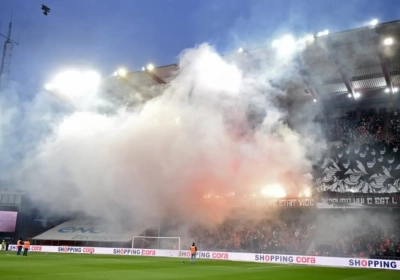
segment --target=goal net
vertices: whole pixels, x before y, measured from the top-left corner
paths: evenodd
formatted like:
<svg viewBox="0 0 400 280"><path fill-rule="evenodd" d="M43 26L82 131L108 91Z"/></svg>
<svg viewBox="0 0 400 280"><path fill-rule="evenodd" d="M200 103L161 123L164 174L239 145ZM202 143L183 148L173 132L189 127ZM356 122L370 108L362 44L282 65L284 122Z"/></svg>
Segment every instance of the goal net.
<svg viewBox="0 0 400 280"><path fill-rule="evenodd" d="M135 249L155 249L176 250L180 250L181 245L181 241L180 237L162 237L140 236L133 236L132 241L132 248Z"/></svg>

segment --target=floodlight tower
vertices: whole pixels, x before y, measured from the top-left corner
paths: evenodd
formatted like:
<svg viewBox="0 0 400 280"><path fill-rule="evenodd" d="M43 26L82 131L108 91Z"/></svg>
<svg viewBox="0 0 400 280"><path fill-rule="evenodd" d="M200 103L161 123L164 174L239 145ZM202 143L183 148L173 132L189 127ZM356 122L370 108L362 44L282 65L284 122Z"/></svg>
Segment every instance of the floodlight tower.
<svg viewBox="0 0 400 280"><path fill-rule="evenodd" d="M0 33L0 36L5 38L4 46L3 50L1 63L0 68L0 91L5 89L8 85L9 77L11 66L12 48L13 50L14 45L18 45L19 44L15 41L11 39L12 26L12 22L10 21L7 35L4 35Z"/></svg>

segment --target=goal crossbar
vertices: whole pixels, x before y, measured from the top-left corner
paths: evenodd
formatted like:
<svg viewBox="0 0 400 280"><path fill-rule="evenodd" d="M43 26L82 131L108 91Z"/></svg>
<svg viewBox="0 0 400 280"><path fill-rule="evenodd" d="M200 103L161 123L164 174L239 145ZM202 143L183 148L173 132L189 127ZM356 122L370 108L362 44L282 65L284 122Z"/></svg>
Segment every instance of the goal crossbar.
<svg viewBox="0 0 400 280"><path fill-rule="evenodd" d="M181 238L179 237L165 237L143 236L133 236L132 239L132 249L137 249L139 248L135 248L135 240L139 240L138 239L142 240L142 244L146 243L150 243L151 241L148 240L157 240L157 246L158 248L156 249L161 249L160 246L160 242L163 240L176 240L177 246L177 250L180 250L181 248Z"/></svg>

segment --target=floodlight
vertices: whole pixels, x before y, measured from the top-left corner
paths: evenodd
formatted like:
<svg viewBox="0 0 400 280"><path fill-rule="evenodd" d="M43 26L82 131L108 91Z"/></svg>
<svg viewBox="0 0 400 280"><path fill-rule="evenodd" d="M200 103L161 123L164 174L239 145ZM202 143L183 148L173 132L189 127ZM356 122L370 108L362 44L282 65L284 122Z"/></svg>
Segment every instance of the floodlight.
<svg viewBox="0 0 400 280"><path fill-rule="evenodd" d="M318 101L315 99L313 99L314 104L316 102Z"/></svg>
<svg viewBox="0 0 400 280"><path fill-rule="evenodd" d="M242 53L243 52L243 48L239 48L237 52L240 53Z"/></svg>
<svg viewBox="0 0 400 280"><path fill-rule="evenodd" d="M350 92L347 96L349 97L347 98L351 98L352 96L352 94Z"/></svg>
<svg viewBox="0 0 400 280"><path fill-rule="evenodd" d="M153 64L148 64L146 68L148 71L153 71L155 67L154 66Z"/></svg>
<svg viewBox="0 0 400 280"><path fill-rule="evenodd" d="M71 97L72 96L79 96L82 94L93 91L97 89L101 82L101 77L96 71L92 71L67 70L56 75L50 84L46 85L45 89L56 91L60 94Z"/></svg>
<svg viewBox="0 0 400 280"><path fill-rule="evenodd" d="M394 88L393 89L393 93L397 93L399 89L396 87Z"/></svg>
<svg viewBox="0 0 400 280"><path fill-rule="evenodd" d="M388 89L387 87L384 91L385 93L389 93L390 91L389 87Z"/></svg>
<svg viewBox="0 0 400 280"><path fill-rule="evenodd" d="M318 32L317 36L319 37L324 36L330 35L329 34L329 30L323 30L325 31Z"/></svg>
<svg viewBox="0 0 400 280"><path fill-rule="evenodd" d="M357 93L354 94L355 99L356 98L358 98L362 95L361 94L357 92Z"/></svg>
<svg viewBox="0 0 400 280"><path fill-rule="evenodd" d="M117 73L118 76L122 77L126 77L127 73L128 73L126 69L122 68L121 68L119 69L118 69L116 73Z"/></svg>
<svg viewBox="0 0 400 280"><path fill-rule="evenodd" d="M387 46L389 46L393 45L394 41L393 38L389 37L389 38L384 39L383 44Z"/></svg>
<svg viewBox="0 0 400 280"><path fill-rule="evenodd" d="M374 27L380 22L376 19L374 19L370 21L369 25L370 27Z"/></svg>

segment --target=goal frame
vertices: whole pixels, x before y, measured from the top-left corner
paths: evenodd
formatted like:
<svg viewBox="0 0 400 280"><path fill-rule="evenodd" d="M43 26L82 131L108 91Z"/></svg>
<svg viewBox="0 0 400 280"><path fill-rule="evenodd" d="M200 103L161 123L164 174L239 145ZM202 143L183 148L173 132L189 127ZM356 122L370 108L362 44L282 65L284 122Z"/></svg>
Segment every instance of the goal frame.
<svg viewBox="0 0 400 280"><path fill-rule="evenodd" d="M174 240L178 240L178 246L177 250L181 250L181 238L179 237L166 237L162 236L158 237L150 236L132 236L132 249L140 249L134 247L135 238L148 239L157 239L159 240L158 245L159 248L160 246L160 240L163 239L169 240L173 239ZM162 250L161 248L160 250Z"/></svg>

